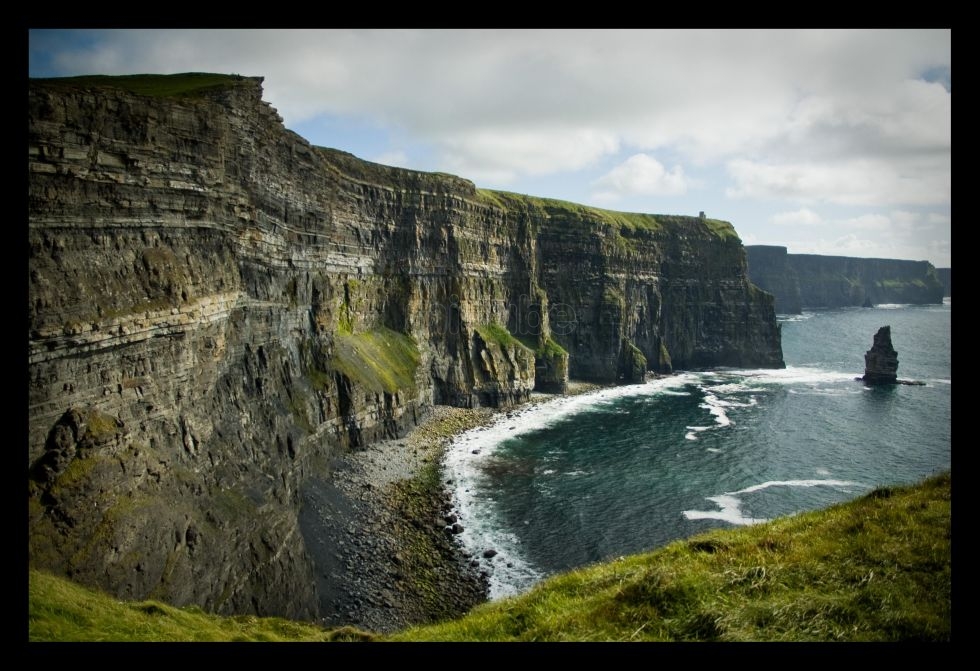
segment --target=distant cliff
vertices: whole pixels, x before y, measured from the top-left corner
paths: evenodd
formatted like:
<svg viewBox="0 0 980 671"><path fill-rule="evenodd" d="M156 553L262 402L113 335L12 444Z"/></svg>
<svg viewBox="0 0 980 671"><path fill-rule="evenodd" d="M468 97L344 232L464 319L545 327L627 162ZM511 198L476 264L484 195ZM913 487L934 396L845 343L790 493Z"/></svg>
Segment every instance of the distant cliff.
<svg viewBox="0 0 980 671"><path fill-rule="evenodd" d="M338 151L315 147L283 127L275 110L261 100L261 79L212 75L33 80L29 89L29 550L31 563L128 598L157 598L223 613L251 612L305 618L317 615L314 571L298 521L302 484L344 450L404 433L436 404L507 406L525 401L534 388L563 391L569 375L592 380L640 380L646 372L723 365L781 367L782 357L772 298L748 282L744 249L730 223L692 217L622 214L556 201L476 189L467 179L379 166Z"/></svg>
<svg viewBox="0 0 980 671"><path fill-rule="evenodd" d="M937 268L937 275L943 286L943 297L951 297L951 268Z"/></svg>
<svg viewBox="0 0 980 671"><path fill-rule="evenodd" d="M802 308L830 308L885 303L929 304L942 302L943 288L934 266L926 261L914 261L800 254L788 254L786 247L762 245L746 246L749 277L756 286L774 295L777 313L798 314Z"/></svg>

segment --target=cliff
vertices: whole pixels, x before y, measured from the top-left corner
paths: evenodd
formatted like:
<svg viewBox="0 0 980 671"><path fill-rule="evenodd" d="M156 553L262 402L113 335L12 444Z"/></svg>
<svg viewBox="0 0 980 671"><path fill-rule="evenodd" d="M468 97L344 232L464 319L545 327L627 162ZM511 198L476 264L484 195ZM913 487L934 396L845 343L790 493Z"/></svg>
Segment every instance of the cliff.
<svg viewBox="0 0 980 671"><path fill-rule="evenodd" d="M783 366L772 298L749 284L742 244L729 223L688 217L615 213L568 203L476 189L467 179L385 167L312 145L284 128L275 110L261 100L261 79L216 74L30 81L29 94L29 550L31 564L127 598L155 598L223 613L250 612L311 619L318 609L313 566L298 520L302 488L311 476L327 474L335 456L384 437L401 436L436 404L501 407L523 402L534 388L563 391L569 375L594 380L637 380L647 372L720 365Z"/></svg>
<svg viewBox="0 0 980 671"><path fill-rule="evenodd" d="M934 266L926 261L914 261L801 254L788 254L785 247L762 245L745 246L748 262L748 270L751 281L762 289L775 295L777 313L798 314L802 308L831 308L884 303L928 304L942 303L943 288Z"/></svg>
<svg viewBox="0 0 980 671"><path fill-rule="evenodd" d="M937 276L943 286L943 297L951 297L951 268L937 268Z"/></svg>
<svg viewBox="0 0 980 671"><path fill-rule="evenodd" d="M757 245L745 246L747 256L749 277L754 284L774 296L776 312L782 314L799 314L803 309L799 276L791 263L787 248L779 246Z"/></svg>

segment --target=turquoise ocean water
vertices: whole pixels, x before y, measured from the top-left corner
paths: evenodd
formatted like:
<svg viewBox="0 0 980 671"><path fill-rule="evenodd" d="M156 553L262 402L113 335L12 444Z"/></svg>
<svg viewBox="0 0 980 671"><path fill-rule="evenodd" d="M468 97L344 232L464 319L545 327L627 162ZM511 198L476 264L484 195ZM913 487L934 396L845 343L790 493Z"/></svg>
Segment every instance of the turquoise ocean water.
<svg viewBox="0 0 980 671"><path fill-rule="evenodd" d="M491 598L519 593L546 575L648 549L713 528L729 528L847 501L878 485L911 483L951 466L951 303L940 306L884 305L872 308L813 311L795 316L780 316L786 370L721 370L679 373L671 377L554 400L501 416L494 425L461 435L446 454L445 467L455 489L456 510L465 529L459 538L491 575ZM890 325L901 378L921 380L927 385L868 388L853 378L863 374L864 356L879 326ZM483 558L489 548L498 554Z"/></svg>

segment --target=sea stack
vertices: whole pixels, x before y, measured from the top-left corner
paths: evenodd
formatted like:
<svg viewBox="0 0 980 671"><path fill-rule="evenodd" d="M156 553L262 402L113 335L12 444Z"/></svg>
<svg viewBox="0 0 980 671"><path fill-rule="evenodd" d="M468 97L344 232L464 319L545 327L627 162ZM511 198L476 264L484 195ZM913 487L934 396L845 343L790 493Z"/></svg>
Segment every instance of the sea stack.
<svg viewBox="0 0 980 671"><path fill-rule="evenodd" d="M862 379L868 384L897 384L897 374L898 362L897 353L892 345L890 334L890 326L882 326L875 335L872 348L865 353L866 370Z"/></svg>

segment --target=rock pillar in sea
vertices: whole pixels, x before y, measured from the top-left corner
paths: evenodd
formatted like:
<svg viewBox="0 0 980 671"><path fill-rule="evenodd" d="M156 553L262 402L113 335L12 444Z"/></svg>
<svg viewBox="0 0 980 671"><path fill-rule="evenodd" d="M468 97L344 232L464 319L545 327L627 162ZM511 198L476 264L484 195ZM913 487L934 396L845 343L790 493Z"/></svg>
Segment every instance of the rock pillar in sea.
<svg viewBox="0 0 980 671"><path fill-rule="evenodd" d="M890 334L890 326L882 326L875 335L872 348L866 352L865 357L866 368L862 379L869 384L895 384L897 380L898 356L892 345Z"/></svg>

